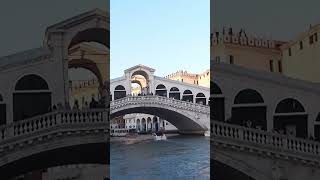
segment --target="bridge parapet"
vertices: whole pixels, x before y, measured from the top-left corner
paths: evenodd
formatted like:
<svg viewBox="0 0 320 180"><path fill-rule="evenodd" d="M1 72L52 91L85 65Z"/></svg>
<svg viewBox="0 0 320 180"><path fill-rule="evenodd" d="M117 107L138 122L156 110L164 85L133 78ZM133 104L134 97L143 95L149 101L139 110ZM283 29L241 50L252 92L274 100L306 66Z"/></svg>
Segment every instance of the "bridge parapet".
<svg viewBox="0 0 320 180"><path fill-rule="evenodd" d="M102 123L106 123L108 120L108 111L104 109L90 109L88 110L67 110L57 111L37 116L27 119L19 121L13 123L8 125L4 125L0 127L0 145L5 145L7 141L11 140L11 139L30 134L35 133L42 131L47 131L53 128L56 128L62 126L69 126L92 125Z"/></svg>
<svg viewBox="0 0 320 180"><path fill-rule="evenodd" d="M188 102L180 100L176 100L176 99L159 96L149 95L151 96L129 96L119 99L110 102L110 109L111 111L120 107L125 106L129 104L136 104L140 103L151 104L158 104L162 105L171 106L181 109L203 113L208 114L210 113L210 108L209 106L195 103Z"/></svg>
<svg viewBox="0 0 320 180"><path fill-rule="evenodd" d="M214 145L218 145L229 146L236 149L245 150L252 152L264 153L265 155L274 156L280 158L299 160L305 163L309 163L313 164L320 165L320 143L315 141L292 137L256 129L239 126L217 121L212 122L211 135L211 139Z"/></svg>

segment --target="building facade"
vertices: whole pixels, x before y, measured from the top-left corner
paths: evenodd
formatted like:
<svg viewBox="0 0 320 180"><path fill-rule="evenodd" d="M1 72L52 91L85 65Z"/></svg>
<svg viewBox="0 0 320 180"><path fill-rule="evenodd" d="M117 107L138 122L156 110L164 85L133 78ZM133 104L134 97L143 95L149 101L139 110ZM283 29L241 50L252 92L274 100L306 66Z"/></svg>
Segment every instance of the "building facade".
<svg viewBox="0 0 320 180"><path fill-rule="evenodd" d="M299 79L313 82L320 83L320 79L319 72L318 68L320 64L320 43L318 39L318 35L320 31L320 24L312 26L306 31L302 33L297 37L281 47L282 52L283 64L283 73L288 76Z"/></svg>
<svg viewBox="0 0 320 180"><path fill-rule="evenodd" d="M259 38L252 35L248 34L243 30L240 30L240 32L233 32L233 28L229 28L227 33L225 29L221 32L218 31L211 34L210 41L211 47L210 49L211 61L228 63L229 64L233 64L257 70L272 72L282 73L282 64L281 51L280 47L284 42L263 38Z"/></svg>

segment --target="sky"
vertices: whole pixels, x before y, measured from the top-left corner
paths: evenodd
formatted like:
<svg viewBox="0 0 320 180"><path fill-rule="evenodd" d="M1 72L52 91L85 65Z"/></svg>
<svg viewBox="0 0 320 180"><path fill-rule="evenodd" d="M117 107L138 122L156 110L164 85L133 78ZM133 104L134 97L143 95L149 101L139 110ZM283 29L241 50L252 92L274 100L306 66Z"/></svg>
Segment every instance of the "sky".
<svg viewBox="0 0 320 180"><path fill-rule="evenodd" d="M43 41L45 29L49 26L66 19L93 9L98 8L105 10L109 9L109 5L108 0L29 0L25 1L17 0L2 0L0 8L0 20L1 24L0 35L0 57L12 54L18 52L39 47L41 47Z"/></svg>
<svg viewBox="0 0 320 180"><path fill-rule="evenodd" d="M111 0L111 40L110 44L111 50L111 78L116 78L122 76L124 70L138 64L142 64L156 69L155 75L164 76L175 72L179 70L185 70L196 73L202 72L209 68L210 62L209 39L210 41L210 9L209 0L133 0Z"/></svg>
<svg viewBox="0 0 320 180"><path fill-rule="evenodd" d="M243 0L239 1L235 0L211 0L211 28L212 30L216 29L221 31L223 26L228 27L232 27L235 29L245 28L247 32L261 36L270 37L277 40L283 40L287 41L296 37L302 32L307 30L310 24L320 24L320 16L319 12L320 2L319 0L310 0L306 1L298 0L263 0L265 1L257 0Z"/></svg>

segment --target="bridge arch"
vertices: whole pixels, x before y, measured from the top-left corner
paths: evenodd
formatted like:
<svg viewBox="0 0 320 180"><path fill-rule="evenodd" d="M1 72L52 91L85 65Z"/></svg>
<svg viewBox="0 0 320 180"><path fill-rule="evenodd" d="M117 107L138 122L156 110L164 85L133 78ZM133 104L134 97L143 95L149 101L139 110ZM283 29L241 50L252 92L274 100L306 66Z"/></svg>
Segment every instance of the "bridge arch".
<svg viewBox="0 0 320 180"><path fill-rule="evenodd" d="M126 97L126 93L127 95L125 87L121 85L119 85L115 87L114 94L114 98L115 100L118 99L125 97Z"/></svg>
<svg viewBox="0 0 320 180"><path fill-rule="evenodd" d="M72 38L69 44L68 49L77 44L84 42L96 42L102 44L108 48L110 48L110 39L109 34L110 34L108 30L103 28L89 28L84 30L83 30L76 33Z"/></svg>
<svg viewBox="0 0 320 180"><path fill-rule="evenodd" d="M271 178L264 174L253 166L243 161L239 160L235 157L232 156L225 152L222 152L222 150L215 150L213 153L213 157L211 161L212 162L213 160L213 168L215 168L215 166L223 166L229 169L230 170L232 170L231 175L229 171L227 174L223 174L225 175L229 174L231 176L235 175L235 177L229 177L231 178L235 178L241 180L267 180ZM218 177L214 179L220 180ZM213 177L215 177L214 175L213 173ZM219 168L222 169L223 171L223 168ZM226 178L221 177L224 179Z"/></svg>
<svg viewBox="0 0 320 180"><path fill-rule="evenodd" d="M180 91L177 87L173 87L171 88L170 89L169 94L169 98L171 98L175 99L180 100Z"/></svg>
<svg viewBox="0 0 320 180"><path fill-rule="evenodd" d="M166 97L167 97L167 90L166 86L162 84L159 84L156 86L155 95Z"/></svg>
<svg viewBox="0 0 320 180"><path fill-rule="evenodd" d="M290 135L304 138L308 137L308 116L302 103L301 103L297 100L293 98L285 98L278 103L276 107L275 112L273 119L274 123L274 129L280 132L281 133L289 134Z"/></svg>
<svg viewBox="0 0 320 180"><path fill-rule="evenodd" d="M181 132L201 134L209 130L209 108L194 104L191 106L191 102L189 105L179 101L175 103L174 102L168 104L168 101L177 101L175 100L171 100L168 98L164 99L163 97L155 96L142 96L138 97L127 97L123 100L115 101L111 103L110 119L128 114L132 114L137 113L153 115L166 120L172 124ZM142 125L141 131L145 131L147 129L146 124L148 123L146 119L141 119ZM189 109L184 109L185 106L190 107ZM198 108L203 110L197 112ZM190 109L195 108L194 111ZM192 106L197 106L197 108Z"/></svg>
<svg viewBox="0 0 320 180"><path fill-rule="evenodd" d="M182 100L185 101L189 102L193 102L193 98L194 96L191 90L185 90L183 93Z"/></svg>
<svg viewBox="0 0 320 180"><path fill-rule="evenodd" d="M15 89L13 93L13 120L16 121L21 120L32 117L38 115L47 113L50 110L52 101L51 96L51 91L49 90L49 86L46 80L39 75L33 74L28 74L21 77L15 84ZM32 106L30 106L30 102L34 102Z"/></svg>
<svg viewBox="0 0 320 180"><path fill-rule="evenodd" d="M81 59L74 59L70 60L68 65L69 67L69 69L74 68L83 68L92 72L97 78L100 86L101 86L105 83L103 83L103 78L101 72L98 67L96 63L89 59L83 58Z"/></svg>

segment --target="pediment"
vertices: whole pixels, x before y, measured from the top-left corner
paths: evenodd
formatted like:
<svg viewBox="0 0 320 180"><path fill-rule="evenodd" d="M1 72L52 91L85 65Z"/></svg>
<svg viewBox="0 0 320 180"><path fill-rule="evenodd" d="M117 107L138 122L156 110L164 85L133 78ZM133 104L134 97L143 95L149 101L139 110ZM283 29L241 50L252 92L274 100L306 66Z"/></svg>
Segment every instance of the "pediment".
<svg viewBox="0 0 320 180"><path fill-rule="evenodd" d="M134 71L139 70L150 71L148 72L154 73L155 71L156 70L152 68L144 65L138 64L140 65L137 65L125 70L125 73Z"/></svg>
<svg viewBox="0 0 320 180"><path fill-rule="evenodd" d="M78 15L65 20L48 27L46 30L46 34L52 32L54 32L66 30L72 28L88 21L97 20L103 21L108 23L109 21L109 13L100 9L95 9Z"/></svg>

